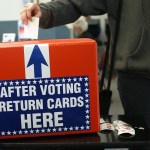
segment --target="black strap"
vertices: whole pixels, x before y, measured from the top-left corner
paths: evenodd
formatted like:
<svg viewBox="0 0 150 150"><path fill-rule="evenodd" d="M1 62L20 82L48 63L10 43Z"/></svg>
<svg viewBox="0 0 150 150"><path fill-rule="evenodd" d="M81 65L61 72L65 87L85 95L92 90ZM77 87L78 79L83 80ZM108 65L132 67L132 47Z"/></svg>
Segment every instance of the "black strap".
<svg viewBox="0 0 150 150"><path fill-rule="evenodd" d="M110 30L108 27L108 32L107 37L108 41L107 42L105 55L104 64L102 72L102 74L100 82L100 90L102 90L104 85L104 80L106 75L106 71L109 58L108 60L109 56L109 52L110 44Z"/></svg>
<svg viewBox="0 0 150 150"><path fill-rule="evenodd" d="M123 0L118 0L117 14L116 23L115 31L113 39L112 51L111 55L110 64L110 68L108 76L107 90L109 90L111 85L111 81L113 72L114 66L115 61L116 49L118 38L119 33L120 23L122 8L122 4ZM100 90L102 90L104 85L104 79L106 74L106 70L109 56L110 39L110 35L108 34L109 35L106 49L106 54L104 64L104 68L103 68L101 80L100 85Z"/></svg>

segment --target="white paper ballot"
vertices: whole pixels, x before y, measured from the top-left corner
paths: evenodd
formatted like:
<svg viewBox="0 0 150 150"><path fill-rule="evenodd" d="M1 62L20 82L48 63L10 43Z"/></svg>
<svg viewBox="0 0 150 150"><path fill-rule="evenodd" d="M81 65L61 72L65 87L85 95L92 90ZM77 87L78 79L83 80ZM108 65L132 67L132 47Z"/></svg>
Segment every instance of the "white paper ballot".
<svg viewBox="0 0 150 150"><path fill-rule="evenodd" d="M24 28L24 38L31 39L38 39L38 35L39 25L39 18L37 17L32 17L32 21L28 21L28 25L25 25Z"/></svg>

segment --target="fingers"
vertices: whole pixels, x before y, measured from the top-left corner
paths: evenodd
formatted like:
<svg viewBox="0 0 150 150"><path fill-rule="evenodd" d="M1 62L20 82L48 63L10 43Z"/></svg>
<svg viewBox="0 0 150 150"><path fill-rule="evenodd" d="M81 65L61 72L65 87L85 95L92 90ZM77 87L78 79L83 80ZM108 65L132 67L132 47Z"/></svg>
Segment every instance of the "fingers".
<svg viewBox="0 0 150 150"><path fill-rule="evenodd" d="M31 22L32 18L32 14L35 15L37 14L34 14L34 11L37 9L38 5L34 3L28 3L27 7L26 8L26 13L27 17Z"/></svg>
<svg viewBox="0 0 150 150"><path fill-rule="evenodd" d="M24 24L28 24L28 20L26 12L26 7L25 7L21 10L20 15L20 17L22 21Z"/></svg>
<svg viewBox="0 0 150 150"><path fill-rule="evenodd" d="M40 8L37 4L33 3L29 3L21 10L20 15L21 19L24 24L28 24L28 20L30 20L31 21L33 16L41 17L41 12Z"/></svg>

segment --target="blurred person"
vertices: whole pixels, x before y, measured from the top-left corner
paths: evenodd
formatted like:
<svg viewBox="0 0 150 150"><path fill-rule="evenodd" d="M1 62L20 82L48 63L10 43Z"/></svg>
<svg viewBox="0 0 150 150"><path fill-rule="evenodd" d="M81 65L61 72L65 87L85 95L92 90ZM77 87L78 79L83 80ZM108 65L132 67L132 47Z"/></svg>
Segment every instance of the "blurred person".
<svg viewBox="0 0 150 150"><path fill-rule="evenodd" d="M150 4L150 0L123 0L119 33L116 51L115 68L118 72L118 88L123 106L126 115L142 115L145 119L150 128L150 126L150 70L150 49L149 51L150 43L149 41L150 37L150 21L150 10L149 8ZM118 2L121 0L57 0L45 3L41 3L38 5L34 3L30 3L25 7L21 10L20 15L23 23L28 24L28 20L32 20L32 16L36 16L40 18L40 28L49 28L66 24L76 21L81 15L85 16L94 15L101 15L107 13L110 27L111 31L111 45L114 41L113 37L114 37L117 14Z"/></svg>
<svg viewBox="0 0 150 150"><path fill-rule="evenodd" d="M89 31L88 29L89 25L85 17L83 16L80 17L80 18L73 23L73 30L75 34L76 37L79 38L89 38L95 40L97 42L90 32ZM98 66L98 72L99 70L98 75L100 81L100 71ZM99 54L98 55L98 64L99 62ZM98 53L99 53L99 49L98 48Z"/></svg>
<svg viewBox="0 0 150 150"><path fill-rule="evenodd" d="M89 24L87 20L91 17L90 16L86 17L82 16L80 18L73 23L73 29L74 33L77 38L89 38L95 40L97 44L98 61L98 64L100 63L102 59L101 58L102 54L103 55L104 50L104 46L103 46L101 41L98 38L98 36L100 32L98 32L95 36L95 32L92 31L94 30L89 30ZM98 70L99 68L100 70L102 69L98 66Z"/></svg>
<svg viewBox="0 0 150 150"><path fill-rule="evenodd" d="M93 39L93 38L90 32L88 32L88 23L85 18L86 17L81 16L78 20L73 23L73 30L75 34L76 37L79 38L89 38Z"/></svg>

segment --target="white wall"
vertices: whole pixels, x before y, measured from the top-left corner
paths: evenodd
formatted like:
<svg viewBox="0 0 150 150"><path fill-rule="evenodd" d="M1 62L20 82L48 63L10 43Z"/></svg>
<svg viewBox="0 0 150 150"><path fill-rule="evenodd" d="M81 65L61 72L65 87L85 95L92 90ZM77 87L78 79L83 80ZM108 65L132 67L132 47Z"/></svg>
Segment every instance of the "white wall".
<svg viewBox="0 0 150 150"><path fill-rule="evenodd" d="M19 18L20 4L20 0L0 0L1 4L0 5L0 21L11 20L17 20Z"/></svg>
<svg viewBox="0 0 150 150"><path fill-rule="evenodd" d="M11 21L14 20L18 20L20 17L20 11L22 7L21 4L22 6L22 0L0 0L1 4L0 5L0 21L9 21L7 20ZM41 2L46 2L51 0L38 0ZM33 0L35 1L37 0Z"/></svg>

